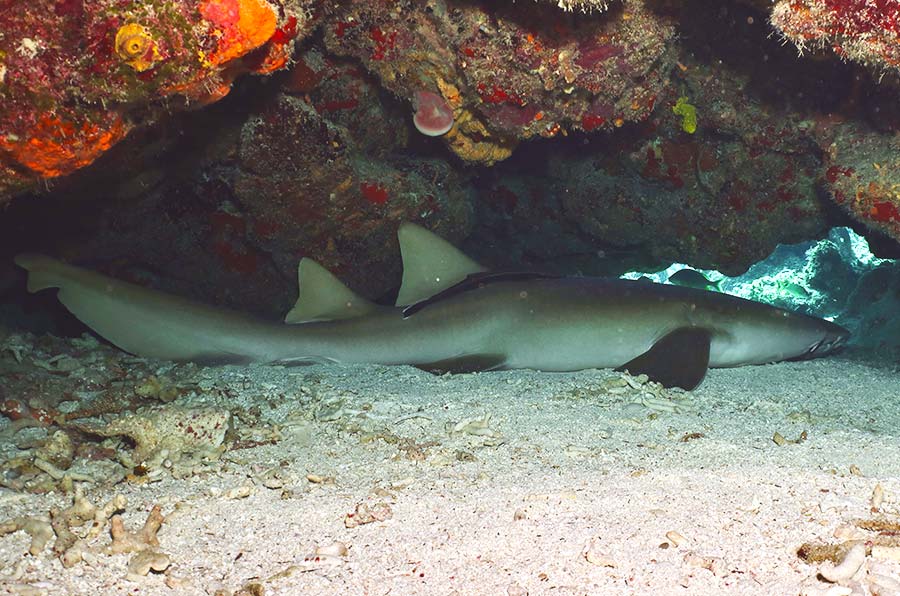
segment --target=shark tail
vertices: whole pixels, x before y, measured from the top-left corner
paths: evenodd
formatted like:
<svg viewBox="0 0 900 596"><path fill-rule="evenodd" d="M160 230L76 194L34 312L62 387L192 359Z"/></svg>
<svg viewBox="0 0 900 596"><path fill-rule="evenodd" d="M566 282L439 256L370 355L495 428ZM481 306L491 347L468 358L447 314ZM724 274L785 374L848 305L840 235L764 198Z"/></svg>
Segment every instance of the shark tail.
<svg viewBox="0 0 900 596"><path fill-rule="evenodd" d="M260 323L247 317L139 286L67 264L43 255L21 254L14 259L16 264L28 271L27 289L32 293L51 288L58 288L58 299L75 316L102 337L125 351L144 357L211 362L245 362L254 358L242 346L243 341Z"/></svg>
<svg viewBox="0 0 900 596"><path fill-rule="evenodd" d="M62 279L58 267L61 263L52 258L37 254L29 253L25 253L15 257L14 261L16 264L29 272L27 283L28 292L35 293L44 289L61 287Z"/></svg>

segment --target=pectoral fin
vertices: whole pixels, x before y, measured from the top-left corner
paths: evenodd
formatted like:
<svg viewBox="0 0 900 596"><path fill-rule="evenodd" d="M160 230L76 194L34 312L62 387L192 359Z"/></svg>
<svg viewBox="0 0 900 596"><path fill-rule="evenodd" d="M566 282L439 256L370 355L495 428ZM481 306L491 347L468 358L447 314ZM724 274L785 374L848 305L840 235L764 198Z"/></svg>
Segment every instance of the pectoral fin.
<svg viewBox="0 0 900 596"><path fill-rule="evenodd" d="M704 378L708 368L709 362L711 334L707 329L688 327L674 330L660 339L647 351L618 368L617 371L627 371L633 375L646 374L651 380L656 381L667 387L680 387L686 390L691 390L698 386Z"/></svg>

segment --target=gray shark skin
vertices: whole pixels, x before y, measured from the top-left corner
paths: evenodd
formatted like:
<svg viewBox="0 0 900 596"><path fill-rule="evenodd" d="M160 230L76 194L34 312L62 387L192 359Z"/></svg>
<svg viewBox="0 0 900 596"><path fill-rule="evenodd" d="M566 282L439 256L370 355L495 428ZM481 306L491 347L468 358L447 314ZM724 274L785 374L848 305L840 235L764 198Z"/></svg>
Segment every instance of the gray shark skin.
<svg viewBox="0 0 900 596"><path fill-rule="evenodd" d="M613 279L490 274L438 237L410 223L399 229L405 274L397 307L377 306L357 296L315 263L304 258L299 267L300 299L283 324L267 322L120 281L40 255L20 254L15 262L29 271L29 291L59 287L58 299L87 326L122 350L144 357L213 364L253 362L295 364L322 362L404 364L435 370L465 371L527 368L545 371L570 371L593 368L619 368L635 374L644 373L666 385L692 389L702 381L708 367L728 367L822 356L842 347L850 333L834 323L728 295L689 288Z"/></svg>

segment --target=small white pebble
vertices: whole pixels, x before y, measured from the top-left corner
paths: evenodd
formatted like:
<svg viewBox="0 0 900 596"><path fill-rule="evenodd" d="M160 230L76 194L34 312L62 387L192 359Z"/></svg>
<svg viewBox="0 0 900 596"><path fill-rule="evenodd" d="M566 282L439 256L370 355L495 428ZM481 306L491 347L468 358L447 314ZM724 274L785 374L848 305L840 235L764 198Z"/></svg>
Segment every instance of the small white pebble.
<svg viewBox="0 0 900 596"><path fill-rule="evenodd" d="M585 548L583 552L584 558L590 563L597 566L614 568L618 566L612 557L601 550L602 545L598 539L593 539Z"/></svg>
<svg viewBox="0 0 900 596"><path fill-rule="evenodd" d="M825 588L816 585L814 586L804 586L799 593L799 596L850 596L853 592L852 588L844 586L832 586Z"/></svg>
<svg viewBox="0 0 900 596"><path fill-rule="evenodd" d="M870 585L880 589L876 590L873 590L874 593L887 595L890 594L900 594L900 581L894 577L882 574L874 573L870 573L867 577Z"/></svg>
<svg viewBox="0 0 900 596"><path fill-rule="evenodd" d="M336 541L321 547L317 547L314 554L341 557L348 555L348 548L344 543Z"/></svg>
<svg viewBox="0 0 900 596"><path fill-rule="evenodd" d="M681 546L683 544L687 542L686 538L678 532L674 530L670 530L672 531L667 532L665 536L675 547Z"/></svg>
<svg viewBox="0 0 900 596"><path fill-rule="evenodd" d="M724 560L718 557L706 556L702 556L689 552L684 557L684 562L691 567L696 567L706 569L713 573L717 577L723 577L728 574L727 567Z"/></svg>
<svg viewBox="0 0 900 596"><path fill-rule="evenodd" d="M240 486L229 489L222 495L226 499L233 500L247 498L255 492L254 486L245 484Z"/></svg>

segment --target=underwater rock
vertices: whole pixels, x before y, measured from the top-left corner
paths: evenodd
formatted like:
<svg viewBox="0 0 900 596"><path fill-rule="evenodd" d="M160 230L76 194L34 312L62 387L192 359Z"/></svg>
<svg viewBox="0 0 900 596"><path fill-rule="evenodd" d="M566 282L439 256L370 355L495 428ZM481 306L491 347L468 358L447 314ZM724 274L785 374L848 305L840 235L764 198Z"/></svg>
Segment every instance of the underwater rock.
<svg viewBox="0 0 900 596"><path fill-rule="evenodd" d="M678 261L735 275L782 243L816 237L831 223L826 188L851 216L899 238L893 209L896 164L890 160L889 118L877 134L859 125L834 139L819 132L847 118L851 91L834 91L832 103L819 106L816 86L795 84L803 72L830 89L843 89L841 76L819 78L823 64L799 66L793 47L774 54L758 17L768 7L757 0L756 36L737 37L752 28L740 5L622 2L565 3L569 9L596 4L594 12L567 14L549 3L476 3L455 0L391 5L354 1L320 11L321 34L293 55L291 67L264 82L245 76L226 99L195 112L167 117L164 126L136 128L97 164L56 180L53 203L36 210L28 227L42 230L42 239L30 234L15 247L41 250L130 281L273 318L283 316L296 296L296 264L303 255L316 258L365 296L383 297L400 279L393 231L401 219L422 223L455 241L470 235L469 252L494 267L521 266L570 273L611 274ZM139 19L120 28L117 78L143 76L148 89L160 83L160 65L180 65L147 38L158 36L153 24ZM412 122L416 93L433 95L452 111L451 131L433 139L416 132ZM286 50L317 22L299 20L293 38L281 27L272 37ZM147 98L128 87L128 106L148 122L158 121L142 112ZM273 41L227 64L246 68L273 45ZM716 34L740 46L744 63L737 66L725 43L707 43ZM0 285L14 286L17 278L0 265ZM284 24L312 0L285 8ZM220 61L230 54L211 44L207 53ZM503 161L490 170L466 167ZM196 81L213 89L211 78Z"/></svg>
<svg viewBox="0 0 900 596"><path fill-rule="evenodd" d="M815 305L815 311L833 313L843 311L851 295L857 287L860 281L860 272L853 267L854 255L848 253L847 246L840 246L831 240L822 240L807 252L807 260L800 274L809 288L817 293L821 298Z"/></svg>
<svg viewBox="0 0 900 596"><path fill-rule="evenodd" d="M48 222L44 208L33 210L34 225L43 227L54 246L53 252L129 280L202 301L215 302L270 318L282 318L297 296L296 266L307 255L336 270L353 288L375 299L400 282L395 234L401 220L419 221L456 240L469 231L472 199L468 178L471 174L437 156L418 156L409 149L410 114L386 98L358 65L310 49L282 79L284 91L248 80L220 104L179 121L164 138L151 141L146 132L139 132L106 157L104 169L89 168L67 179L58 189L67 199L53 203L54 220ZM19 226L11 226L10 234L21 234ZM428 141L413 130L420 143Z"/></svg>
<svg viewBox="0 0 900 596"><path fill-rule="evenodd" d="M74 446L71 437L65 431L57 430L49 435L42 445L34 450L34 456L39 459L47 462L56 468L64 470L70 467L74 458Z"/></svg>
<svg viewBox="0 0 900 596"><path fill-rule="evenodd" d="M889 358L900 354L900 320L895 314L900 311L900 261L885 263L862 275L847 303L847 307L840 320L844 324L853 330L855 345L873 349Z"/></svg>

